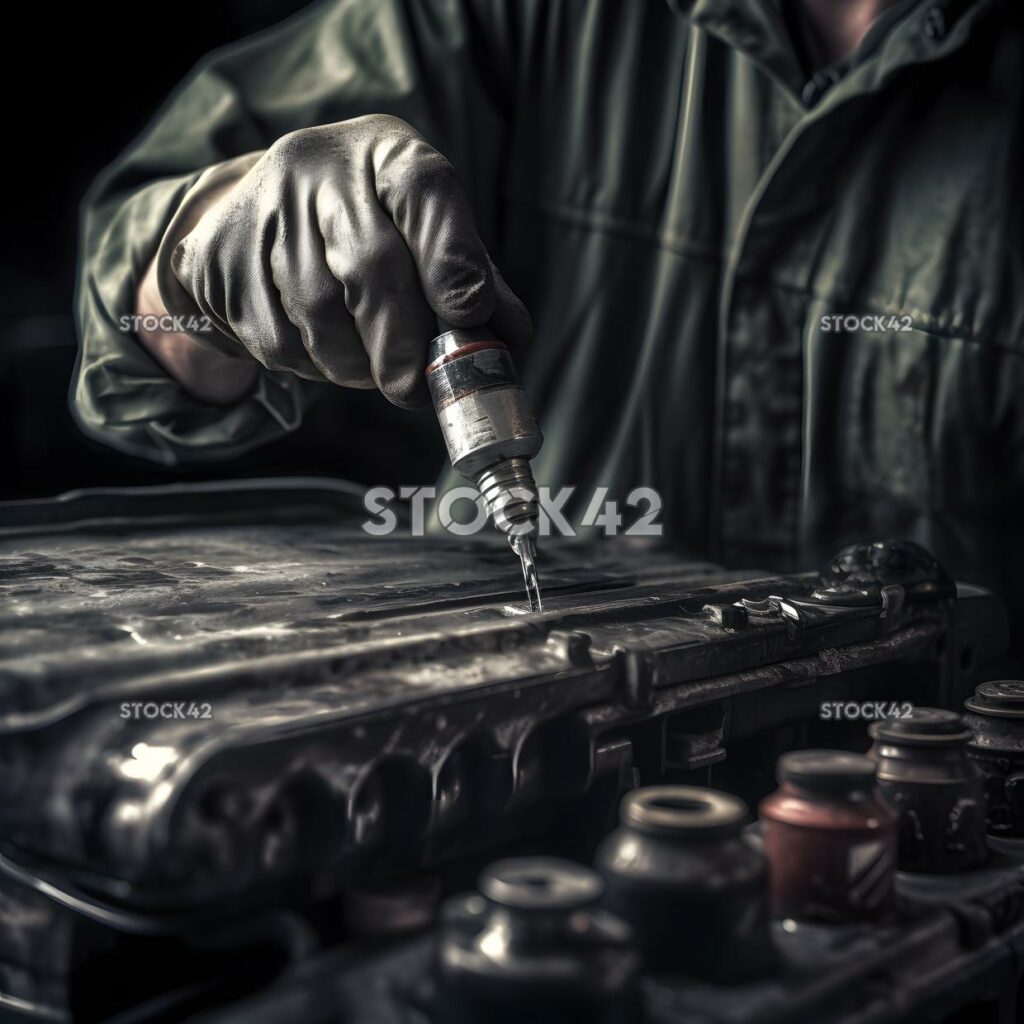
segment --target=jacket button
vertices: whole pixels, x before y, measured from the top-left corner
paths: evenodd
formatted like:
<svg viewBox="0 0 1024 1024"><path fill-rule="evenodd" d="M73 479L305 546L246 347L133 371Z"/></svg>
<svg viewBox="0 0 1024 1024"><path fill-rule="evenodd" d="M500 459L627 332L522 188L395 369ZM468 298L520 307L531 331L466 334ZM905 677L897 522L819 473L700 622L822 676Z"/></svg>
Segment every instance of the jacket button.
<svg viewBox="0 0 1024 1024"><path fill-rule="evenodd" d="M807 107L813 107L830 87L838 82L841 76L835 69L828 69L818 72L806 83L801 92L801 98Z"/></svg>
<svg viewBox="0 0 1024 1024"><path fill-rule="evenodd" d="M944 13L941 7L937 6L933 6L927 12L925 18L924 31L927 37L934 40L939 40L945 36L947 29L946 21Z"/></svg>

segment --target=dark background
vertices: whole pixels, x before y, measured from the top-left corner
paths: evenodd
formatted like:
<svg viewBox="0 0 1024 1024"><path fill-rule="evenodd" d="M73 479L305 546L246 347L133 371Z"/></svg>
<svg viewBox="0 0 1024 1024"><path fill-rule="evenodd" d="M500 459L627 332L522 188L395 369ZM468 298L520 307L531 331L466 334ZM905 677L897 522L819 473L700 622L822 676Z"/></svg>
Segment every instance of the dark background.
<svg viewBox="0 0 1024 1024"><path fill-rule="evenodd" d="M9 26L3 74L8 137L0 273L0 437L3 450L0 499L42 496L80 487L130 483L151 484L183 479L289 473L329 474L391 484L431 479L442 455L438 433L407 428L389 406L381 414L410 443L421 464L417 476L390 479L398 470L380 472L373 455L387 437L368 428L365 437L351 437L351 417L336 445L329 424L331 395L307 417L308 429L229 463L200 469L167 469L119 454L82 436L68 413L67 396L77 345L72 308L79 205L94 176L140 132L168 94L207 51L272 25L307 5L308 0L177 0L176 4L126 7L83 5L73 10L42 5L20 11L17 27Z"/></svg>

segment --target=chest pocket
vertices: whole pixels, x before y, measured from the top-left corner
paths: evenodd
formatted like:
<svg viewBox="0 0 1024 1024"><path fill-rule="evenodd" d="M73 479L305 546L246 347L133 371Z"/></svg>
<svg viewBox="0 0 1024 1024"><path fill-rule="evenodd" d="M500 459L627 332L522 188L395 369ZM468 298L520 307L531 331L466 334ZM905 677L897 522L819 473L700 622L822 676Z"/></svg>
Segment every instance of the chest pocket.
<svg viewBox="0 0 1024 1024"><path fill-rule="evenodd" d="M1005 492L1018 472L1021 414L1010 394L1011 377L1020 370L1020 357L964 339L937 337L916 329L901 331L821 331L821 313L809 324L805 347L805 458L804 527L808 536L820 538L878 535L903 535L934 546L969 550L971 534L985 529L1005 508Z"/></svg>

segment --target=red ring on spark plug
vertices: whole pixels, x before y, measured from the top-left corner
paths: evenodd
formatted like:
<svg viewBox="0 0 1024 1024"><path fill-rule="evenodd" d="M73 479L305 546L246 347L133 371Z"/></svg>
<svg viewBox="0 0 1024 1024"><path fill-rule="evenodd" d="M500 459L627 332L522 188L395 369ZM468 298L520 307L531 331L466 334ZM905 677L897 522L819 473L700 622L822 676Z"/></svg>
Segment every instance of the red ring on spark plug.
<svg viewBox="0 0 1024 1024"><path fill-rule="evenodd" d="M494 349L509 351L508 346L500 340L472 342L461 347L454 351L444 354L428 365L425 370L425 374L429 377L432 372L441 366L462 357L481 350Z"/></svg>

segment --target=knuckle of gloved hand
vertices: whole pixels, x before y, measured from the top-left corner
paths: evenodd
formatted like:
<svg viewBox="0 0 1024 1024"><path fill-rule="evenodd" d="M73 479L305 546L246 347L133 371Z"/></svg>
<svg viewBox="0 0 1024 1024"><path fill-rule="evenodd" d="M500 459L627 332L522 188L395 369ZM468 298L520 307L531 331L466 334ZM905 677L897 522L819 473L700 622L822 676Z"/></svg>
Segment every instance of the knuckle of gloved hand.
<svg viewBox="0 0 1024 1024"><path fill-rule="evenodd" d="M277 139L267 150L263 158L265 174L272 175L286 173L306 164L320 146L319 140L320 134L316 128L307 128L293 131Z"/></svg>
<svg viewBox="0 0 1024 1024"><path fill-rule="evenodd" d="M230 216L222 209L202 218L196 226L179 244L174 255L179 259L182 270L194 276L210 266L230 262L241 247L239 239L242 230L236 225L244 218Z"/></svg>
<svg viewBox="0 0 1024 1024"><path fill-rule="evenodd" d="M445 201L458 194L459 186L456 173L447 159L422 138L418 136L396 138L385 137L374 147L373 164L377 192L384 205L403 219L407 212L415 212L423 202Z"/></svg>
<svg viewBox="0 0 1024 1024"><path fill-rule="evenodd" d="M460 187L453 167L447 159L423 140L419 139L408 145L406 178L405 182L408 192L414 195L427 197L434 202L445 202L458 195Z"/></svg>
<svg viewBox="0 0 1024 1024"><path fill-rule="evenodd" d="M355 124L363 121L367 127L372 128L378 137L387 137L397 140L416 139L420 138L419 134L413 126L399 116L383 113L378 113L355 119L348 123Z"/></svg>

